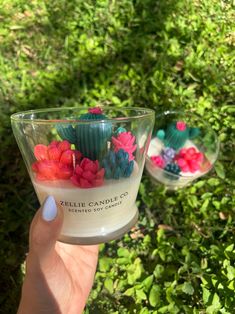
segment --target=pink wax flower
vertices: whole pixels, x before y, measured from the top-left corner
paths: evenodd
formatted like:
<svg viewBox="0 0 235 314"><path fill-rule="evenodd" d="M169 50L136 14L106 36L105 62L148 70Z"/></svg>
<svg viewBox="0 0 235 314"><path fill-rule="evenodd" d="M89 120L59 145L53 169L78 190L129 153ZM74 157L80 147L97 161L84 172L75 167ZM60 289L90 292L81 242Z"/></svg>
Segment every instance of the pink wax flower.
<svg viewBox="0 0 235 314"><path fill-rule="evenodd" d="M52 141L48 146L41 144L36 145L34 148L34 154L37 161L32 164L32 169L36 174L36 178L41 181L52 180L60 180L58 179L65 180L70 179L73 173L74 163L79 162L82 156L80 152L75 150L71 150L71 144L67 141Z"/></svg>
<svg viewBox="0 0 235 314"><path fill-rule="evenodd" d="M102 114L102 109L99 107L95 107L93 108L89 108L88 111L90 113L100 115L98 114Z"/></svg>
<svg viewBox="0 0 235 314"><path fill-rule="evenodd" d="M71 178L72 183L77 186L83 188L88 188L97 187L102 185L104 180L104 174L105 172L104 168L99 169L99 163L97 160L93 161L87 158L84 158L79 165L76 166L72 177Z"/></svg>
<svg viewBox="0 0 235 314"><path fill-rule="evenodd" d="M131 132L121 132L123 133L119 133L117 137L112 137L112 143L114 147L114 151L116 152L121 149L128 153L129 157L129 161L134 160L133 152L136 150L137 146L138 145L134 144L135 140L135 136L132 135Z"/></svg>
<svg viewBox="0 0 235 314"><path fill-rule="evenodd" d="M178 121L177 123L176 121L176 126L177 130L182 131L184 131L186 128L186 123L182 121Z"/></svg>
<svg viewBox="0 0 235 314"><path fill-rule="evenodd" d="M154 156L150 156L152 157L150 158L154 164L156 166L160 168L164 168L165 166L165 162L162 156L158 155Z"/></svg>
<svg viewBox="0 0 235 314"><path fill-rule="evenodd" d="M32 170L37 173L36 174L36 178L41 181L46 181L63 180L67 180L71 177L73 172L73 168L56 161L52 160L45 160L36 162L32 165Z"/></svg>
<svg viewBox="0 0 235 314"><path fill-rule="evenodd" d="M195 147L190 147L188 148L182 148L179 152L175 157L175 159L183 172L189 172L193 173L201 169L201 165L204 159L204 154L198 151L197 151Z"/></svg>

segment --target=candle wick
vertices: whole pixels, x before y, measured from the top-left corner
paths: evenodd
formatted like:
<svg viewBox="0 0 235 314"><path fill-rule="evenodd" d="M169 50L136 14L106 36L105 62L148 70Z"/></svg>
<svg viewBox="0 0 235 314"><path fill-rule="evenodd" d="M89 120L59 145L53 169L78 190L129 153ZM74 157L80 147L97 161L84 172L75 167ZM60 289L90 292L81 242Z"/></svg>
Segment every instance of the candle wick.
<svg viewBox="0 0 235 314"><path fill-rule="evenodd" d="M76 159L75 154L74 152L72 156L73 162L73 168L75 171L76 163Z"/></svg>

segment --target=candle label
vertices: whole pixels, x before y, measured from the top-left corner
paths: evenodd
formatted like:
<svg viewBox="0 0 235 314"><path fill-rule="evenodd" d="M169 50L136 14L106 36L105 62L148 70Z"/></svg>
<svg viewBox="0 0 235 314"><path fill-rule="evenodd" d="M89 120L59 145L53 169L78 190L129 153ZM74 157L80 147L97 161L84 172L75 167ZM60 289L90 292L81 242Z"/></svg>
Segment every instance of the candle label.
<svg viewBox="0 0 235 314"><path fill-rule="evenodd" d="M71 213L80 213L84 214L95 213L110 209L118 206L122 205L123 201L124 203L128 197L129 194L126 190L126 192L119 194L121 195L116 195L112 197L100 200L90 200L86 202L77 202L64 200L60 200L59 202L62 207L67 211Z"/></svg>

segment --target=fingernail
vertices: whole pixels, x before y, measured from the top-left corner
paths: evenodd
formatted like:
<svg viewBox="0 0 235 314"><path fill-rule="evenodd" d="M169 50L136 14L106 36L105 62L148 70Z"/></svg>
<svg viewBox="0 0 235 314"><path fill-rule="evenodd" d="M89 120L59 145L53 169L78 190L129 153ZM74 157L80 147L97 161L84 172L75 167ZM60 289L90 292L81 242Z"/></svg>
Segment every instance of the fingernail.
<svg viewBox="0 0 235 314"><path fill-rule="evenodd" d="M42 216L45 221L50 221L54 220L57 214L57 206L55 200L53 196L48 196L45 200L42 207Z"/></svg>

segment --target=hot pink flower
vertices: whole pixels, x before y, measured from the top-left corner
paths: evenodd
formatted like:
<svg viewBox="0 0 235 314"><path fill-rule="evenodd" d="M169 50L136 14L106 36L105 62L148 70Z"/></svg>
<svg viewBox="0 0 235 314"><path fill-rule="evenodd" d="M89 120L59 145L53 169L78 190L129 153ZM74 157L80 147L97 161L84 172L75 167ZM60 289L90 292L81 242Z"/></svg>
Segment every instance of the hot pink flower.
<svg viewBox="0 0 235 314"><path fill-rule="evenodd" d="M197 151L195 147L191 147L189 148L182 148L179 152L175 157L175 159L183 172L189 172L193 173L199 170L200 170L202 162L203 162L204 158L204 157L203 153Z"/></svg>
<svg viewBox="0 0 235 314"><path fill-rule="evenodd" d="M104 168L99 169L99 163L97 160L93 161L87 158L84 158L80 164L76 166L73 176L71 178L72 183L77 186L83 188L88 188L97 187L102 185L104 180L104 174L105 172Z"/></svg>
<svg viewBox="0 0 235 314"><path fill-rule="evenodd" d="M165 166L165 162L163 158L161 157L163 156L157 155L155 156L151 156L151 159L154 164L155 165L160 168L164 168Z"/></svg>
<svg viewBox="0 0 235 314"><path fill-rule="evenodd" d="M129 155L129 161L134 160L133 152L136 150L137 146L136 144L134 145L135 140L135 136L132 135L131 132L121 132L123 133L119 133L117 137L112 137L112 143L114 147L114 151L116 152L121 149L122 149L128 153Z"/></svg>
<svg viewBox="0 0 235 314"><path fill-rule="evenodd" d="M93 108L89 108L88 111L89 113L96 114L102 114L102 109L99 107L95 107Z"/></svg>
<svg viewBox="0 0 235 314"><path fill-rule="evenodd" d="M36 145L34 148L34 154L37 160L37 161L32 164L32 171L36 172L36 176L38 180L49 180L70 179L73 173L74 163L79 162L82 156L80 152L75 150L71 150L71 144L67 141L52 141L48 146L41 144Z"/></svg>
<svg viewBox="0 0 235 314"><path fill-rule="evenodd" d="M182 121L178 121L176 124L176 126L177 130L182 131L184 131L186 128L186 123Z"/></svg>

